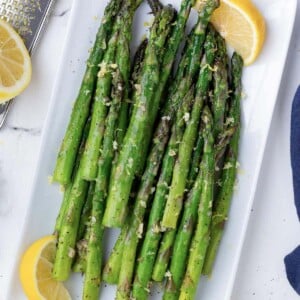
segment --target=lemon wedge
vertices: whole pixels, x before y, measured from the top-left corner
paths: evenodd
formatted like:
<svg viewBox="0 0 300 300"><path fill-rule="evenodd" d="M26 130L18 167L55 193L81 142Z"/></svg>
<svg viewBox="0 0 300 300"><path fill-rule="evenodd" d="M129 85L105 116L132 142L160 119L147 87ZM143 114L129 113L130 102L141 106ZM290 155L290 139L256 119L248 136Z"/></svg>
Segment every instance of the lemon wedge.
<svg viewBox="0 0 300 300"><path fill-rule="evenodd" d="M215 27L225 39L231 47L243 57L245 65L250 65L256 60L262 49L265 39L266 31L266 27L264 18L251 0L221 0L220 7L214 11L211 21Z"/></svg>
<svg viewBox="0 0 300 300"><path fill-rule="evenodd" d="M31 79L32 70L31 63L31 59L22 39L16 31L5 21L0 19L0 103L11 99L18 95L28 86Z"/></svg>
<svg viewBox="0 0 300 300"><path fill-rule="evenodd" d="M56 236L45 236L32 244L25 252L21 260L19 271L20 279L23 289L29 300L68 300L72 299L67 290L62 283L57 281L52 278L52 274L53 262L55 257L56 247Z"/></svg>

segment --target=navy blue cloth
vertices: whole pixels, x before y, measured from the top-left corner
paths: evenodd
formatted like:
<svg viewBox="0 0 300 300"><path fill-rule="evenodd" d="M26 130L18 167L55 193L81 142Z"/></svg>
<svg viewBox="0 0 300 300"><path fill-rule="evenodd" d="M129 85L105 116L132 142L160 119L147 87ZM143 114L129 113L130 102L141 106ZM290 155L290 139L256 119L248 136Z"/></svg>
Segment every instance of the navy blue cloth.
<svg viewBox="0 0 300 300"><path fill-rule="evenodd" d="M291 121L290 151L291 158L291 162L293 177L294 199L299 221L300 219L300 86L299 86L295 95L292 106ZM300 246L299 246L285 257L284 261L286 269L287 277L291 285L300 296Z"/></svg>
<svg viewBox="0 0 300 300"><path fill-rule="evenodd" d="M295 95L292 106L291 123L290 151L291 158L291 162L293 177L294 196L294 200L299 220L300 220L300 86L299 86Z"/></svg>

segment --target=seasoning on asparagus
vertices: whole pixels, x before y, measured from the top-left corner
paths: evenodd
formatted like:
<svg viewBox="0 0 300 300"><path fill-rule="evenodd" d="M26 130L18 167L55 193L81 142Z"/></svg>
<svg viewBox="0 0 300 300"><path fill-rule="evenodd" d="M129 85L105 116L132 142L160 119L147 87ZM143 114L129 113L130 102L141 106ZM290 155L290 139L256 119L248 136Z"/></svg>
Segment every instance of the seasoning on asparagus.
<svg viewBox="0 0 300 300"><path fill-rule="evenodd" d="M160 1L156 0L147 0L148 3L153 13L156 14L163 8L163 6Z"/></svg>
<svg viewBox="0 0 300 300"><path fill-rule="evenodd" d="M76 100L73 108L68 127L65 134L57 159L53 176L53 180L65 185L70 182L73 169L76 158L77 152L81 142L83 131L89 115L91 102L94 89L97 79L97 75L99 70L98 66L102 60L107 47L107 44L110 38L116 15L121 5L122 0L111 0L105 10L104 14L92 51L88 60L86 69L82 83Z"/></svg>
<svg viewBox="0 0 300 300"><path fill-rule="evenodd" d="M129 83L131 67L130 56L130 44L132 37L132 31L133 17L136 10L140 4L141 4L142 0L135 1L126 1L124 6L128 5L128 13L123 16L123 23L120 29L119 37L116 56L116 62L120 70L124 84L124 97L125 101L122 102L120 111L119 115L118 126L116 137L116 141L119 147L121 147L128 125L129 121L129 116L130 104L128 99L129 97L129 91L130 83ZM142 52L143 48L139 50Z"/></svg>
<svg viewBox="0 0 300 300"><path fill-rule="evenodd" d="M116 51L118 40L119 32L115 31L109 42L107 51L101 64L100 65L100 69L98 75L97 85L95 93L92 111L91 127L82 159L82 177L87 180L95 180L97 175L98 162L100 151L99 151L104 133L106 116L111 100L110 96L111 92L111 85L113 68L113 64L115 60Z"/></svg>
<svg viewBox="0 0 300 300"><path fill-rule="evenodd" d="M75 256L75 251L76 241L82 208L84 205L88 189L89 183L83 180L81 176L81 159L83 150L90 126L90 121L88 121L85 127L78 157L79 166L78 167L72 183L64 213L60 225L58 237L57 249L53 269L53 276L56 280L61 281L68 279Z"/></svg>
<svg viewBox="0 0 300 300"><path fill-rule="evenodd" d="M128 229L128 222L126 222L123 226L121 230L121 232L112 250L103 270L102 279L106 282L110 284L118 284L119 276L122 262L123 250Z"/></svg>
<svg viewBox="0 0 300 300"><path fill-rule="evenodd" d="M103 281L104 281L110 284L117 284L118 282L121 265L124 243L127 232L128 226L128 221L126 221L126 224L122 226L121 232L107 261L103 270ZM144 39L140 44L135 54L132 67L130 84L131 82L131 96L133 100L137 91L136 86L140 81L143 64L145 55L145 51L148 43L148 39ZM117 131L117 142L118 144L118 137L120 137ZM117 144L116 146L117 150L120 146ZM116 159L117 154L114 158Z"/></svg>
<svg viewBox="0 0 300 300"><path fill-rule="evenodd" d="M173 168L176 158L178 147L178 141L180 141L182 137L185 125L184 115L189 111L193 100L193 93L194 89L192 88L184 99L182 105L177 113L176 122L173 126L172 133L163 159L160 176L157 184L154 198L147 227L146 236L145 236L140 254L141 259L138 260L138 261L133 288L133 297L140 299L145 299L148 295L148 285L151 278L153 265L158 244L161 234L160 221L164 205L166 195L168 191L168 186L170 182Z"/></svg>
<svg viewBox="0 0 300 300"><path fill-rule="evenodd" d="M102 257L103 253L102 244L104 229L102 222L104 212L109 179L112 163L114 156L113 142L115 138L115 134L117 126L119 112L123 98L124 86L119 69L116 69L113 75L113 80L112 101L107 118L106 117L105 133L99 164L98 172L92 204L92 208L89 237L87 248L88 248L86 259L86 270L84 280L83 299L98 299L100 287L101 279Z"/></svg>
<svg viewBox="0 0 300 300"><path fill-rule="evenodd" d="M104 225L111 227L116 227L121 226L126 215L126 208L134 177L139 166L140 157L146 156L139 148L145 139L150 141L151 132L157 111L165 85L169 77L177 51L184 34L185 27L193 1L189 0L184 0L182 4L170 37L166 46L167 49L164 55L163 64L160 68L158 64L157 58L153 52L155 51L154 47L147 47L146 56L148 56L146 65L144 69L144 75L141 84L141 94L133 112L128 130L125 137L123 146L115 171L112 176L109 191L107 207L104 218ZM143 146L143 150L148 148Z"/></svg>
<svg viewBox="0 0 300 300"><path fill-rule="evenodd" d="M89 223L91 220L92 201L94 194L95 186L95 182L90 182L86 198L85 203L83 207L80 219L80 222L77 234L76 251L76 256L75 261L72 267L73 272L77 272L84 273L86 268L86 261L87 247L89 236Z"/></svg>
<svg viewBox="0 0 300 300"><path fill-rule="evenodd" d="M214 173L215 169L214 140L212 131L213 125L213 118L207 106L203 109L202 119L205 124L204 135L205 144L204 145L203 159L201 165L201 169L194 186L189 197L199 197L199 184L201 184L201 191L200 202L198 210L198 219L196 229L194 233L191 245L189 252L189 256L183 281L180 291L179 300L194 299L200 278L209 241L210 235L210 227L212 215L213 198L214 190ZM172 277L169 283L171 286L167 289L172 290Z"/></svg>
<svg viewBox="0 0 300 300"><path fill-rule="evenodd" d="M166 276L170 258L172 254L173 249L173 245L175 238L176 234L176 230L174 229L170 229L163 233L163 236L160 243L159 248L154 266L152 275L152 279L156 282L162 282Z"/></svg>
<svg viewBox="0 0 300 300"><path fill-rule="evenodd" d="M130 221L123 248L123 257L119 277L117 292L117 299L124 299L129 298L132 278L134 270L137 246L142 233L143 219L148 203L151 198L151 193L160 165L160 161L165 149L165 146L168 140L168 131L165 127L169 126L169 119L164 118L163 121L164 126L159 127L153 138L153 145L147 160L147 165L139 187L138 193L136 197L132 216L130 217ZM166 21L170 23L173 18L173 14L169 7L166 7L157 15L158 21L153 25L158 27L158 29L152 28L158 33L162 25L165 25ZM148 44L152 43L151 36ZM162 47L163 43L159 46Z"/></svg>
<svg viewBox="0 0 300 300"><path fill-rule="evenodd" d="M231 67L232 71L231 78L232 76L232 84L231 88L233 92L231 98L231 105L228 119L232 125L237 127L226 151L226 155L224 167L222 175L222 185L217 198L212 217L211 238L205 259L203 274L207 275L211 274L218 247L224 231L224 225L228 218L228 214L231 200L233 195L236 177L236 169L239 145L240 127L240 102L242 95L242 85L241 81L243 65L243 59L236 53L234 53L232 59Z"/></svg>
<svg viewBox="0 0 300 300"><path fill-rule="evenodd" d="M178 269L178 265L183 269L185 265L185 259L183 259L188 253L190 239L193 232L193 222L190 221L195 219L197 215L197 210L199 198L195 197L192 202L188 200L186 203L183 215L179 229L171 229L165 233L157 257L152 277L156 281L161 281L167 270L169 259L172 252L171 273L174 271L172 266L174 263L175 269ZM200 72L196 88L196 98L195 103L202 103L206 102L212 77L212 66L214 62L216 45L214 36L212 32L208 31L205 42L204 47L205 50L201 65ZM199 168L199 161L196 166L190 165L189 176L193 176L193 178L189 177L186 186L189 190L193 184L196 177L192 171L193 166ZM176 238L179 242L178 248L175 243L175 249L171 252L174 242L176 230L178 232ZM201 133L198 138L200 141L200 146L203 145L204 140ZM177 292L181 284L181 280L178 284L175 278L174 280L178 288ZM186 224L189 224L187 233L185 229ZM197 153L198 158L194 158L200 160L200 154ZM203 148L196 150L201 153ZM176 299L176 294L173 295Z"/></svg>
<svg viewBox="0 0 300 300"><path fill-rule="evenodd" d="M219 135L223 133L224 129L225 113L227 103L228 95L228 70L227 72L228 66L228 58L226 45L225 40L221 37L219 33L215 32L217 41L217 54L216 63L214 67L215 70L214 75L214 90L212 107L212 111L214 118L214 133L216 138L218 143Z"/></svg>
<svg viewBox="0 0 300 300"><path fill-rule="evenodd" d="M156 45L157 34L165 34L165 39L167 39L166 29L163 33L160 30L159 23L157 20L153 25L151 31L148 45L146 51L145 58L145 62L142 73L141 86L141 90L134 107L128 129L125 136L123 145L111 178L107 203L103 223L105 226L114 227L120 227L124 222L127 211L127 205L133 181L137 171L140 167L140 161L144 159L146 148L143 144L149 144L155 119L153 116L157 114L159 103L155 103L152 99L159 82L159 70L160 68L157 55L157 43ZM173 10L169 9L165 9L155 18L159 20L161 14L169 20L173 20Z"/></svg>
<svg viewBox="0 0 300 300"><path fill-rule="evenodd" d="M170 190L162 222L162 226L166 228L176 228L178 218L182 208L184 192L186 187L186 183L189 170L191 157L195 142L196 141L199 124L200 116L203 104L203 97L196 97L192 112L187 117L190 119L184 134L182 142L180 145L178 156L174 169ZM201 16L202 20L200 28L200 36L203 36L204 41L206 31L203 31L206 27L213 11L218 5L218 1L211 0L207 2L203 9L202 15ZM199 87L205 94L209 85L204 81Z"/></svg>

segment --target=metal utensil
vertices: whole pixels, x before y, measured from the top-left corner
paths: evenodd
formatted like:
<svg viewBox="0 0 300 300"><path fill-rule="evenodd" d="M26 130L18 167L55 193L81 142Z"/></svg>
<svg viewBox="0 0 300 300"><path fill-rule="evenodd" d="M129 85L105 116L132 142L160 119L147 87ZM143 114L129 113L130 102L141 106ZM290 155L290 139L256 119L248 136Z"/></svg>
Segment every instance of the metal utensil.
<svg viewBox="0 0 300 300"><path fill-rule="evenodd" d="M55 0L0 0L0 17L8 22L17 30L24 40L27 47L31 54L36 45L46 24ZM0 130L4 123L9 110L10 105L12 104L12 100L11 100L0 105Z"/></svg>

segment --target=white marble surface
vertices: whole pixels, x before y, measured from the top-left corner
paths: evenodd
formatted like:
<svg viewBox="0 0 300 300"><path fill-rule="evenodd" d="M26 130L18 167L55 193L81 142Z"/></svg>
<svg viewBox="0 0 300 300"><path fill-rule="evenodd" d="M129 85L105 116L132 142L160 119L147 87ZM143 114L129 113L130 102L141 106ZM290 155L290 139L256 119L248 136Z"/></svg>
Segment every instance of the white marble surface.
<svg viewBox="0 0 300 300"><path fill-rule="evenodd" d="M255 199L232 298L233 300L264 299L278 300L287 299L291 300L299 298L289 285L286 279L283 262L283 257L300 243L300 226L294 209L289 155L289 129L291 101L297 86L300 82L300 0L298 0L297 18L280 92L273 119L257 191ZM46 31L40 44L33 56L33 79L31 85L27 90L13 105L4 129L0 131L0 285L0 300L5 300L3 296L8 285L8 280L14 260L16 249L16 242L23 225L40 144L42 129L48 106L55 76L60 59L70 11L72 4L72 0L62 0L57 3Z"/></svg>

